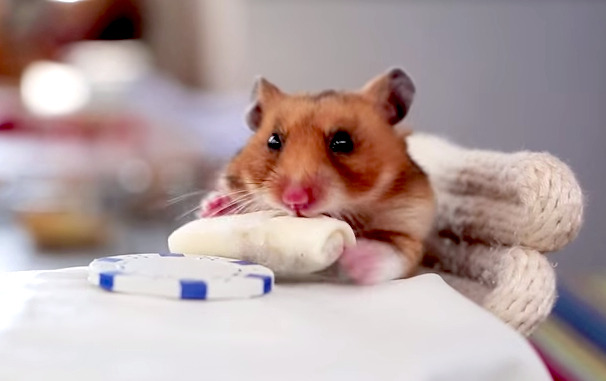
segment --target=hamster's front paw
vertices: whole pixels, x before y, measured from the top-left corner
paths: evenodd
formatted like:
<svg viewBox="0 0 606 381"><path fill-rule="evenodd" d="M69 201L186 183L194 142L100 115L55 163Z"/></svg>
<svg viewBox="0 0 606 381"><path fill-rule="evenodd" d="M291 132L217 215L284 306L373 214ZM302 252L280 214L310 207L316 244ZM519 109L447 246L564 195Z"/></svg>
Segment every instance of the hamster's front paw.
<svg viewBox="0 0 606 381"><path fill-rule="evenodd" d="M358 239L356 245L345 249L339 260L339 266L352 281L358 284L367 285L375 284L399 278L405 273L407 262L404 256L396 251L394 247L386 243L367 239Z"/></svg>
<svg viewBox="0 0 606 381"><path fill-rule="evenodd" d="M201 201L199 216L200 218L220 216L230 214L234 211L235 207L234 203L231 198L219 192L212 192Z"/></svg>

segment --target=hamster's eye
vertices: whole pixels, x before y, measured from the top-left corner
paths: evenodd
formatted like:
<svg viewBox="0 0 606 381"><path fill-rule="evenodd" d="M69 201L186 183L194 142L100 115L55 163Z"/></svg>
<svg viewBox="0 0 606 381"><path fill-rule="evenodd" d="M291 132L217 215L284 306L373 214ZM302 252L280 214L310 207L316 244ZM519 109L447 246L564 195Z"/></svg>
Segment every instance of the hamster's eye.
<svg viewBox="0 0 606 381"><path fill-rule="evenodd" d="M282 147L282 142L279 134L275 133L273 133L269 138L267 144L269 149L279 151Z"/></svg>
<svg viewBox="0 0 606 381"><path fill-rule="evenodd" d="M332 152L337 153L349 153L353 150L354 146L353 142L350 135L344 131L337 131L333 136L330 142L329 148Z"/></svg>

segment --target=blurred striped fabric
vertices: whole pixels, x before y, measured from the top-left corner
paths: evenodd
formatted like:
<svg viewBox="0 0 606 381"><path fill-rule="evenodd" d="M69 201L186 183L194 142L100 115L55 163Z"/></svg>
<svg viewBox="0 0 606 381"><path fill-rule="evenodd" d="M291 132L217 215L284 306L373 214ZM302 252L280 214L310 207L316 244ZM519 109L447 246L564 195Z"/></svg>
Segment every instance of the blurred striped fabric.
<svg viewBox="0 0 606 381"><path fill-rule="evenodd" d="M562 279L558 282L558 298L552 314L544 324L531 336L530 340L543 359L555 380L606 380L606 273L600 274L571 277Z"/></svg>

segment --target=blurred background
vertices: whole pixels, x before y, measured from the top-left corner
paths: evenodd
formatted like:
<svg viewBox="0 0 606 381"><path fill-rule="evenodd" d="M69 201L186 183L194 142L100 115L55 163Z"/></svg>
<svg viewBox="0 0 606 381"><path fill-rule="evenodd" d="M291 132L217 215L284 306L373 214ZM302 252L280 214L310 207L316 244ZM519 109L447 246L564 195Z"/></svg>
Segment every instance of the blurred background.
<svg viewBox="0 0 606 381"><path fill-rule="evenodd" d="M242 117L254 75L262 74L288 92L329 88L357 88L373 76L391 66L403 66L417 84L418 94L408 120L417 130L438 133L467 146L510 151L526 149L552 153L573 167L587 196L586 222L577 240L562 251L551 256L562 279L592 279L581 293L589 305L606 305L606 258L600 238L606 230L606 149L606 2L595 0L514 1L282 0L0 0L0 271L56 268L84 264L101 255L165 250L167 233L191 218L203 191L208 189L218 168L242 145L249 134ZM558 347L573 334L555 320L542 348ZM565 345L580 345L592 354L595 345L583 338ZM595 333L602 335L602 349L606 348L605 326L598 323ZM578 379L588 379L586 358L584 372L567 370Z"/></svg>

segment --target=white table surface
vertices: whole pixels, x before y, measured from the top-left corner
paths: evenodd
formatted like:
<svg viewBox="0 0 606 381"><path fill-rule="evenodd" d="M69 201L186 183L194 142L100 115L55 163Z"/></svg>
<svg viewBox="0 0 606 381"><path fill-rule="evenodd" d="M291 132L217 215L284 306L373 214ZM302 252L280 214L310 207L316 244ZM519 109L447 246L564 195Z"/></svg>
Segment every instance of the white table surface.
<svg viewBox="0 0 606 381"><path fill-rule="evenodd" d="M429 274L374 287L364 287L324 284L277 284L272 294L257 299L215 302L171 300L106 292L87 283L85 267L39 272L17 272L0 274L0 380L238 380L242 379L283 380L550 380L547 371L526 340L514 331L446 285L437 275Z"/></svg>

